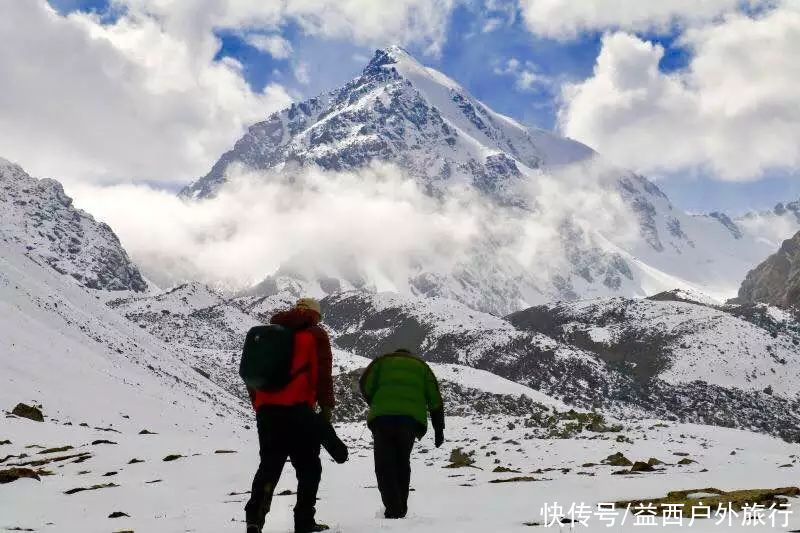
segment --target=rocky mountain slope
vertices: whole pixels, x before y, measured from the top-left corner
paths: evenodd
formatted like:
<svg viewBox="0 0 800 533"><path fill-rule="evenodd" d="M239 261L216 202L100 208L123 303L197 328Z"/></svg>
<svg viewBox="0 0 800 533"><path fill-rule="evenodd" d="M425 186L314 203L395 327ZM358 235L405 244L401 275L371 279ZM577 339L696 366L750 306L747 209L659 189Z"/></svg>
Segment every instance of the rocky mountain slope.
<svg viewBox="0 0 800 533"><path fill-rule="evenodd" d="M773 214L780 216L785 215L794 217L797 222L800 223L800 200L796 200L784 203L783 202L776 204L773 210Z"/></svg>
<svg viewBox="0 0 800 533"><path fill-rule="evenodd" d="M34 179L18 166L0 158L0 242L19 247L29 257L38 262L46 264L62 274L67 274L84 287L96 289L134 291L141 292L148 287L137 268L130 260L115 234L106 224L99 222L83 211L75 209L60 183L51 179Z"/></svg>
<svg viewBox="0 0 800 533"><path fill-rule="evenodd" d="M272 299L248 297L226 299L203 285L192 282L157 295L134 296L110 300L107 304L143 330L169 345L177 356L200 374L207 377L246 403L246 395L237 373L242 341L247 330L254 325L268 321L271 314L294 304L290 297ZM441 374L443 390L449 401L447 415L480 417L496 414L515 414L546 411L553 407L568 410L565 404L546 395L488 372L460 365L436 365L437 373ZM369 364L369 359L351 352L346 343L336 343L334 351L334 367L336 394L339 403L335 419L353 422L365 419L366 407L358 391L357 383L360 372Z"/></svg>
<svg viewBox="0 0 800 533"><path fill-rule="evenodd" d="M780 307L800 310L800 231L791 238L785 240L778 251L748 273L739 290L737 301L754 303L763 302Z"/></svg>
<svg viewBox="0 0 800 533"><path fill-rule="evenodd" d="M0 348L4 356L0 359L0 405L10 410L17 402L42 404L47 415L53 419L74 424L85 422L97 427L124 424L121 415L136 416L140 424L146 419L150 426L164 428L180 422L186 410L198 415L201 424L212 422L220 416L231 416L242 419L245 412L237 400L200 375L173 353L172 347L160 341L107 307L102 300L48 266L39 264L15 247L0 242Z"/></svg>
<svg viewBox="0 0 800 533"><path fill-rule="evenodd" d="M7 380L0 393L0 404L10 407L20 401L44 405L49 418L71 423L88 420L98 427L119 424L120 413L139 418L162 412L151 424L160 428L180 423L181 413L188 409L208 422L222 416L243 420L250 410L237 371L244 332L294 301L290 294L275 297L241 296L232 300L199 283L186 284L161 293L129 291L124 298L115 297L114 286L90 291L75 282L76 276L50 267L30 252L39 248L20 246L33 227L52 230L51 226L30 226L19 219L7 217L7 233L18 240L0 240L0 336L4 355L0 372ZM549 412L554 408L567 409L561 402L487 372L460 367L443 367L446 394L453 400L448 408L451 414L479 417L494 413ZM355 389L356 372L369 364L365 358L337 348L335 360L338 387L343 403L339 418L356 422L363 419L363 404ZM19 206L42 205L37 181L18 173L25 186L4 189ZM97 246L81 248L80 261L76 263L70 252L56 248L61 264L72 266L96 263L107 250ZM97 224L83 213L73 215L87 233ZM46 191L61 190L57 183L48 181ZM101 225L99 235L111 231ZM54 219L65 214L57 210Z"/></svg>
<svg viewBox="0 0 800 533"><path fill-rule="evenodd" d="M794 440L800 439L800 401L793 376L800 372L800 358L797 347L800 337L796 322L785 314L771 321L752 310L719 311L705 306L672 301L601 299L558 304L522 311L504 320L473 311L454 302L440 303L381 294L347 293L323 299L327 320L335 334L336 342L357 354L371 356L391 346L404 345L436 362L454 362L484 369L577 406L600 409L622 416L647 416L766 431Z"/></svg>
<svg viewBox="0 0 800 533"><path fill-rule="evenodd" d="M556 303L536 307L513 314L508 319L519 328L537 331L592 352L645 382L657 377L671 383L687 383L700 380L712 385L755 391L767 390L786 397L793 397L798 393L794 383L800 376L800 337L792 317L775 309L767 309L773 321L753 323L743 316L740 308L716 307L693 302L668 300L659 294L655 299L632 300L621 298Z"/></svg>
<svg viewBox="0 0 800 533"><path fill-rule="evenodd" d="M32 179L17 167L6 163L0 170L0 237L0 407L6 412L0 446L11 444L27 432L19 423L41 424L44 434L33 429L31 438L58 434L61 428L76 438L87 438L94 444L79 444L46 457L35 449L36 443L15 454L0 453L0 470L14 469L9 463L33 462L49 472L66 462L90 463L97 447L124 435L141 439L152 433L204 437L214 433L223 419L229 423L223 433L244 425L250 413L241 402L187 364L184 355L109 308L104 302L124 290L130 295L145 285L111 230L80 211L74 210L57 181ZM14 407L19 403L41 407L43 423L20 419L23 413ZM6 508L10 494L0 494L0 527L13 527L7 522L18 511Z"/></svg>
<svg viewBox="0 0 800 533"><path fill-rule="evenodd" d="M598 409L612 417L652 417L748 429L778 435L790 440L800 439L800 405L795 384L800 372L800 328L791 316L769 307L738 306L724 309L696 302L686 293L664 294L653 300L597 299L535 307L503 319L471 309L455 301L358 290L332 294L322 300L324 319L335 345L337 395L342 399L340 415L346 420L359 419L364 407L355 389L356 376L372 357L402 346L420 353L440 372L447 372L445 388L452 391L459 412L473 412L472 405L510 406L504 399L484 395L498 392L489 384L502 380L519 384L536 403L551 405L553 401L583 409ZM250 324L267 320L273 311L292 305L293 296L223 298L198 285L186 285L159 297L143 296L115 300L109 304L138 325L172 345L217 382L236 394L239 384L235 374L241 339ZM233 327L223 318L245 314ZM483 372L481 380L464 380L472 372ZM456 374L445 369L460 368ZM510 414L507 406L498 410Z"/></svg>

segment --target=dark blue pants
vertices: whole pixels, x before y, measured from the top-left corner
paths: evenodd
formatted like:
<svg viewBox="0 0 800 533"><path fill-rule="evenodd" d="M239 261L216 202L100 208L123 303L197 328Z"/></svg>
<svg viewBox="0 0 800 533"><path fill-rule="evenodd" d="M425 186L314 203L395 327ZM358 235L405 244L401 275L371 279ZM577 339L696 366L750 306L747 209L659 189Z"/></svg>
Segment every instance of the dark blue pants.
<svg viewBox="0 0 800 533"><path fill-rule="evenodd" d="M377 417L369 424L374 440L374 454L375 470L378 486L385 509L385 517L390 518L404 518L407 513L411 474L410 457L418 430L417 423L412 419L405 417Z"/></svg>

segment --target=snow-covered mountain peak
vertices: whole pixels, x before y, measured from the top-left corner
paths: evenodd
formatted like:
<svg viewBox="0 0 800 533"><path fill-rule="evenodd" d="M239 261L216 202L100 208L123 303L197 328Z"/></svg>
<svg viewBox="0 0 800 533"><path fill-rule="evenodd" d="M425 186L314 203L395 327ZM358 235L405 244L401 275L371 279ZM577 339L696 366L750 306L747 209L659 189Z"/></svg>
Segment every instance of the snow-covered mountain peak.
<svg viewBox="0 0 800 533"><path fill-rule="evenodd" d="M228 153L224 154L207 175L184 189L182 196L193 198L214 196L227 179L226 172L233 162L255 169L281 169L288 163L304 166L315 165L328 170L349 170L362 168L375 161L394 163L420 181L426 189L438 191L455 180L466 181L487 194L502 194L505 183L544 165L557 165L585 160L595 153L582 144L544 131L528 128L509 118L493 111L470 95L468 91L441 72L423 65L400 47L395 46L377 51L362 73L342 87L324 95L296 104L252 126Z"/></svg>
<svg viewBox="0 0 800 533"><path fill-rule="evenodd" d="M382 67L386 65L393 65L398 66L401 64L412 65L416 65L421 68L424 68L409 52L399 45L394 45L381 49L377 49L375 53L362 72L362 75L368 75L375 72Z"/></svg>
<svg viewBox="0 0 800 533"><path fill-rule="evenodd" d="M228 171L241 166L262 173L264 181L280 179L279 174L314 167L329 171L357 172L376 163L393 165L434 198L451 199L453 186L470 191L521 225L511 232L524 242L509 242L508 236L486 231L478 242L471 243L464 259L436 270L436 257L410 264L408 279L396 280L393 289L420 295L446 297L492 313L505 314L543 301L591 296L620 295L641 297L676 288L701 288L720 300L732 296L744 274L770 252L768 247L745 235L725 216L692 217L675 208L663 192L648 179L606 163L587 146L549 132L529 128L490 109L448 76L420 63L399 46L377 50L361 75L327 94L291 106L254 125L205 175L182 191L184 198L213 198L228 180ZM348 287L340 272L326 265L344 262L339 258L323 261L301 257L300 263L322 264L323 271L305 275L313 285L317 278L331 278ZM535 263L521 263L515 250L530 248L542 234L554 236L537 248ZM372 286L375 279L366 279L356 286ZM602 226L597 220L615 220Z"/></svg>
<svg viewBox="0 0 800 533"><path fill-rule="evenodd" d="M412 83L423 78L427 78L429 82L450 90L465 93L465 89L455 81L439 71L425 66L413 57L410 53L400 46L395 45L384 49L378 49L361 74L368 76L373 75L383 70L394 72ZM423 87L415 87L419 90Z"/></svg>
<svg viewBox="0 0 800 533"><path fill-rule="evenodd" d="M461 85L440 71L423 65L401 47L393 46L383 50L378 50L364 72L365 76L374 73L378 69L391 70L409 82L412 87L441 113L444 119L461 132L470 136L480 143L512 155L520 162L534 169L541 164L560 165L581 161L596 155L591 149L582 144L546 131L525 126L509 117L493 111L475 98Z"/></svg>

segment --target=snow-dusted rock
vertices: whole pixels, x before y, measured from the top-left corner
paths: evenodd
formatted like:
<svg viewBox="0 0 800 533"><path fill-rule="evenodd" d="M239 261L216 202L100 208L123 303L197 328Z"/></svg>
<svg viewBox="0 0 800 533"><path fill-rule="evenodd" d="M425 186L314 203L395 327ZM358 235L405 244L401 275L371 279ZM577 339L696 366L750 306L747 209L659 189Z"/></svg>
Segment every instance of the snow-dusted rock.
<svg viewBox="0 0 800 533"><path fill-rule="evenodd" d="M20 246L30 258L48 265L60 273L69 275L84 287L95 289L142 292L148 287L137 268L133 265L112 229L84 212L73 207L71 198L66 195L60 183L51 179L37 179L30 177L21 167L0 159L0 241Z"/></svg>
<svg viewBox="0 0 800 533"><path fill-rule="evenodd" d="M800 311L800 231L790 239L785 240L778 251L748 273L739 290L737 301L750 303L761 302L785 308L794 308Z"/></svg>

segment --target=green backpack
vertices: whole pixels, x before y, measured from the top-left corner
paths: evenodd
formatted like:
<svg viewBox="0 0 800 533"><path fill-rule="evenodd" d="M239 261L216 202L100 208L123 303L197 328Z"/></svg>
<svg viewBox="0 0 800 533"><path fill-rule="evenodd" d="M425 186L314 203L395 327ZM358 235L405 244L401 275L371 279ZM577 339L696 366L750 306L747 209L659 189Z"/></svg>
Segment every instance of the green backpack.
<svg viewBox="0 0 800 533"><path fill-rule="evenodd" d="M295 330L274 324L252 327L247 334L245 341L240 365L239 374L244 381L248 388L256 390L279 391L286 387L293 379L292 368Z"/></svg>

